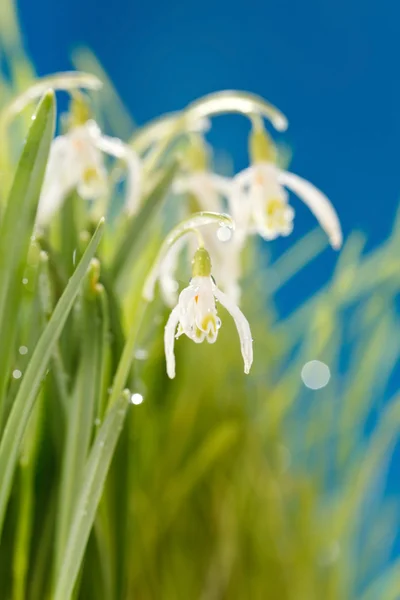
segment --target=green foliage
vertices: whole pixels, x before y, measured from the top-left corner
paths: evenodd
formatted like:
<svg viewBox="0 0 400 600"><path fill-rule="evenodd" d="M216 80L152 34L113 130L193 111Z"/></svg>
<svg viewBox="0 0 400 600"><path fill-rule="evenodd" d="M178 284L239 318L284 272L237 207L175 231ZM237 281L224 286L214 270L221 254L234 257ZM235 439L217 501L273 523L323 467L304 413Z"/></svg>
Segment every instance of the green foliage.
<svg viewBox="0 0 400 600"><path fill-rule="evenodd" d="M0 525L0 598L18 600L128 600L244 599L315 600L394 600L400 593L398 564L387 566L399 519L398 503L382 499L382 476L400 432L400 398L379 406L399 354L398 325L395 303L399 288L397 257L400 249L399 223L383 246L365 255L362 235L350 235L328 284L284 320L277 315L274 296L325 249L325 239L318 230L301 239L277 261L267 261L256 243L248 244L242 306L254 333L255 362L251 374L245 377L236 330L227 313L219 309L223 324L216 345L194 344L183 336L177 343L177 378L171 382L166 377L162 341L167 312L158 299L146 306L142 298L143 285L166 234L179 221L183 211L168 195L178 169L181 146L171 143L192 112L204 116L213 99L194 104L186 115L175 115L135 133L132 143L142 155L146 179L141 208L135 217L122 217L116 209L119 194L112 189L112 217L97 227L89 207L74 191L43 232L35 231L35 215L54 126L54 95L46 93L31 121L34 105L22 108L15 99L30 99L34 73L21 49L11 7L5 1L0 26L0 48L11 67L11 79L0 78L4 104L0 106L2 197L0 235ZM117 135L134 124L93 56L87 51L75 55L77 67L105 80L104 100L96 98L96 119ZM299 376L303 364L317 357L331 366L330 385L316 393L305 389ZM72 74L35 84L40 93L45 85L96 87L97 78ZM131 393L141 394L145 400L139 406L130 405ZM371 437L365 437L365 423L375 417ZM346 365L340 365L344 343L350 350ZM239 102L261 103L259 98L242 95ZM158 144L152 137L159 130L166 131ZM231 104L231 95L218 97ZM112 174L118 179L119 163Z"/></svg>

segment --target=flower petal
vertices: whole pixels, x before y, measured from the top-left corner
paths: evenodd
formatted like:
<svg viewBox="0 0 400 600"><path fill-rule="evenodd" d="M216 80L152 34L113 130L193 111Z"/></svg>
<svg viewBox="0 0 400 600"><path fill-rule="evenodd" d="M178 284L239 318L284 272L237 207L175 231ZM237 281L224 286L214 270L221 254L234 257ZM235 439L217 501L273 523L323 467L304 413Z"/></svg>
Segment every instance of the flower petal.
<svg viewBox="0 0 400 600"><path fill-rule="evenodd" d="M164 344L166 360L166 366L168 377L172 379L175 377L175 362L174 347L176 330L178 325L180 316L180 310L178 304L172 311L168 319L167 323L165 327L164 338Z"/></svg>
<svg viewBox="0 0 400 600"><path fill-rule="evenodd" d="M237 328L241 344L241 350L244 362L244 372L248 375L253 361L253 351L252 342L253 342L249 324L246 318L237 305L233 303L229 297L215 286L214 289L214 295L226 309L230 314L234 320Z"/></svg>
<svg viewBox="0 0 400 600"><path fill-rule="evenodd" d="M93 128L93 139L98 149L108 154L125 162L127 169L127 190L125 206L129 214L132 215L136 213L140 205L142 172L140 158L130 146L124 143L119 139L102 135Z"/></svg>
<svg viewBox="0 0 400 600"><path fill-rule="evenodd" d="M333 206L327 197L311 183L292 173L279 171L279 182L284 185L294 192L308 207L313 213L328 236L331 244L334 249L339 249L342 244L342 234L340 222L336 212Z"/></svg>
<svg viewBox="0 0 400 600"><path fill-rule="evenodd" d="M69 138L66 136L59 136L52 142L49 159L38 207L36 218L36 222L38 226L45 226L61 205L70 191L77 185L79 179L79 175L74 168L72 157L72 152Z"/></svg>

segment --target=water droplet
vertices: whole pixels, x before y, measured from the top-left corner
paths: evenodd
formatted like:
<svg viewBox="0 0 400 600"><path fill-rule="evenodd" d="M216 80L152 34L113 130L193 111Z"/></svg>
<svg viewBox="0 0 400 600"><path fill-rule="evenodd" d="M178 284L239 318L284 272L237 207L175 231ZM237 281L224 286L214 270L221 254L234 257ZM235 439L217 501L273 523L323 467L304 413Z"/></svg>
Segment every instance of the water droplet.
<svg viewBox="0 0 400 600"><path fill-rule="evenodd" d="M28 278L24 278L23 277L22 282L24 285L28 284Z"/></svg>
<svg viewBox="0 0 400 600"><path fill-rule="evenodd" d="M72 263L74 267L76 263L76 255L77 251L76 248L73 252L72 259Z"/></svg>
<svg viewBox="0 0 400 600"><path fill-rule="evenodd" d="M301 371L301 377L305 385L309 388L315 390L325 387L328 383L331 375L329 367L324 363L317 360L313 360L306 363L303 367Z"/></svg>
<svg viewBox="0 0 400 600"><path fill-rule="evenodd" d="M135 359L140 360L145 360L148 358L149 354L149 352L145 349L140 349L140 348L136 350L134 354Z"/></svg>
<svg viewBox="0 0 400 600"><path fill-rule="evenodd" d="M218 239L222 242L226 242L230 240L232 236L232 231L229 227L225 225L221 225L217 231L217 235Z"/></svg>
<svg viewBox="0 0 400 600"><path fill-rule="evenodd" d="M135 405L138 405L142 403L144 399L144 397L139 393L133 393L130 399L131 403Z"/></svg>
<svg viewBox="0 0 400 600"><path fill-rule="evenodd" d="M216 325L217 329L221 329L220 328L222 324L222 322L220 318L218 316L216 319Z"/></svg>
<svg viewBox="0 0 400 600"><path fill-rule="evenodd" d="M24 346L20 346L19 349L19 353L22 355L26 355L28 352L28 347Z"/></svg>
<svg viewBox="0 0 400 600"><path fill-rule="evenodd" d="M32 242L36 241L36 236L34 235L33 234L30 238L30 239Z"/></svg>
<svg viewBox="0 0 400 600"><path fill-rule="evenodd" d="M16 369L15 369L12 374L13 378L16 379L20 379L22 375L22 372L20 370Z"/></svg>

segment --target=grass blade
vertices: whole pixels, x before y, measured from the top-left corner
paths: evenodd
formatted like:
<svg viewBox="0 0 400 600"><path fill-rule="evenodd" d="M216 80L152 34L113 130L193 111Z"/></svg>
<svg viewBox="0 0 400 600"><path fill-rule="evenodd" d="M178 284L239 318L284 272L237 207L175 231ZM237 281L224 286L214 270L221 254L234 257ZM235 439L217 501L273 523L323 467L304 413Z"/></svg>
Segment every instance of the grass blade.
<svg viewBox="0 0 400 600"><path fill-rule="evenodd" d="M96 410L100 391L101 377L102 342L103 333L98 308L98 261L94 259L89 269L84 286L85 290L83 294L81 311L82 353L79 362L79 371L75 389L69 401L67 420L67 433L63 455L63 464L59 498L59 506L57 518L56 554L56 574L62 567L61 558L64 551L76 498L81 484L83 470L87 456L94 427L94 417Z"/></svg>
<svg viewBox="0 0 400 600"><path fill-rule="evenodd" d="M0 444L0 471L2 478L0 485L0 533L2 530L3 524L22 439L34 405L40 385L56 344L80 287L81 282L95 253L103 232L104 220L102 219L81 260L58 303L50 320L39 340L27 369L7 422Z"/></svg>
<svg viewBox="0 0 400 600"><path fill-rule="evenodd" d="M94 521L108 471L129 405L129 392L124 392L110 410L97 436L86 465L83 479L84 483L79 496L65 553L63 557L61 569L55 586L54 600L70 600L79 572L88 540Z"/></svg>
<svg viewBox="0 0 400 600"><path fill-rule="evenodd" d="M2 343L0 347L0 426L4 413L4 395L10 371L10 365L17 324L17 315L21 300L21 284L38 202L54 130L55 108L54 92L48 92L44 97L39 106L30 128L24 148L21 155L7 203L0 229L0 328Z"/></svg>
<svg viewBox="0 0 400 600"><path fill-rule="evenodd" d="M167 193L171 183L176 173L177 165L173 164L166 171L159 182L149 196L143 203L142 207L138 214L132 219L122 240L116 252L111 269L111 274L114 279L118 280L121 276L126 268L131 262L132 258L137 250L138 244L142 241L144 233L146 232L150 221L160 206Z"/></svg>

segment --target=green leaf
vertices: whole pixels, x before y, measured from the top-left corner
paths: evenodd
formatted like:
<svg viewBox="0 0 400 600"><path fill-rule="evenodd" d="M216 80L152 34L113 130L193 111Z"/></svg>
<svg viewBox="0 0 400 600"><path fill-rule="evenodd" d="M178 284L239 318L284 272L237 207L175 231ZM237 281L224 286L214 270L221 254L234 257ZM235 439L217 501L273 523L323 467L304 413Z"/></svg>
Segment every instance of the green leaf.
<svg viewBox="0 0 400 600"><path fill-rule="evenodd" d="M102 219L81 260L59 301L49 322L40 338L30 361L6 425L0 444L0 472L2 476L0 484L0 533L2 530L4 519L22 439L34 405L41 382L44 376L56 344L80 287L81 282L96 251L102 235L105 220Z"/></svg>
<svg viewBox="0 0 400 600"><path fill-rule="evenodd" d="M176 173L177 165L174 163L167 169L158 183L143 204L142 208L137 215L133 217L119 246L115 254L111 269L111 274L114 279L119 279L123 273L125 268L130 265L138 246L147 230L151 219L157 211L166 195Z"/></svg>
<svg viewBox="0 0 400 600"><path fill-rule="evenodd" d="M63 456L63 464L59 496L59 508L57 516L56 555L56 574L63 565L60 560L64 551L75 501L81 482L82 474L94 427L94 418L100 393L101 381L101 366L103 355L103 334L99 311L98 285L94 285L93 289L85 290L82 300L80 326L82 351L79 363L79 371L74 392L69 400L67 415L67 432ZM90 287L92 277L98 275L98 261L94 260L87 274L84 288Z"/></svg>
<svg viewBox="0 0 400 600"><path fill-rule="evenodd" d="M30 242L30 238L34 225L37 206L54 130L55 108L54 94L50 91L45 95L38 108L29 131L25 145L21 155L0 228L0 331L2 342L0 349L0 429L4 415L4 395L9 376L17 323L17 316L22 296L21 291L23 274Z"/></svg>
<svg viewBox="0 0 400 600"><path fill-rule="evenodd" d="M85 550L93 524L102 493L105 481L129 405L129 392L124 392L110 410L97 436L84 471L83 485L78 498L65 553L61 562L62 566L56 581L54 600L70 600L79 573Z"/></svg>

